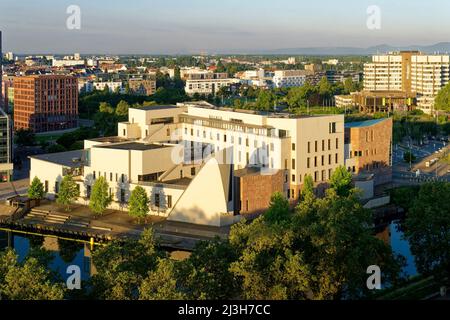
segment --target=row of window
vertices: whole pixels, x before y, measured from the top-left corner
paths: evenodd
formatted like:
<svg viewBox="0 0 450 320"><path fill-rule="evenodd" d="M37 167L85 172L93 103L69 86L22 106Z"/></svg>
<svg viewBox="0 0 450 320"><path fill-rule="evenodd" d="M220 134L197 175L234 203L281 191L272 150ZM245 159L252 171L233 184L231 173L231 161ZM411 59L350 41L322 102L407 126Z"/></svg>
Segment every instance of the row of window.
<svg viewBox="0 0 450 320"><path fill-rule="evenodd" d="M307 168L309 168L313 165L315 167L318 167L319 165L319 157L317 156L316 155L313 159L313 164L312 163L311 158L308 157L307 160ZM323 166L325 165L325 155L321 155L320 158L320 165ZM334 163L337 164L338 164L339 158L339 156L337 152L334 157ZM329 154L328 157L328 165L331 165L332 163L332 154ZM294 166L294 161L293 164Z"/></svg>
<svg viewBox="0 0 450 320"><path fill-rule="evenodd" d="M321 151L325 151L327 145L327 150L330 151L332 147L331 144L331 139L327 139L327 144L325 140L323 140L321 142ZM315 140L317 141L314 141L314 152L318 152L319 148L319 141ZM336 138L335 141L335 149L339 149L339 138ZM308 142L307 145L307 153L311 153L311 142Z"/></svg>

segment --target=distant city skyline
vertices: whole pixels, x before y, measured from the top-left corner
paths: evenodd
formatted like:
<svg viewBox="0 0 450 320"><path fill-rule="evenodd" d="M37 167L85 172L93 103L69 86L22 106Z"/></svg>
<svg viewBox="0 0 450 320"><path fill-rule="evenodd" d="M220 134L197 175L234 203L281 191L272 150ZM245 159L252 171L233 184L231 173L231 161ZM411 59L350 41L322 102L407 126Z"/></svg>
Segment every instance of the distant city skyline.
<svg viewBox="0 0 450 320"><path fill-rule="evenodd" d="M11 51L20 54L43 53L65 54L76 52L84 54L191 54L203 52L210 53L254 53L289 48L328 47L354 47L365 48L382 44L394 46L427 45L450 41L448 34L450 27L450 2L443 0L420 1L358 0L336 1L330 0L308 1L281 0L276 2L267 0L254 1L230 0L217 6L217 2L202 0L183 0L153 1L137 0L129 2L115 0L105 1L69 0L57 1L45 0L37 1L25 0L21 1L1 0L0 28L3 32L3 52ZM66 8L70 5L78 5L81 9L81 30L69 30L66 26ZM368 30L366 23L368 16L366 10L370 5L377 5L381 11L381 30Z"/></svg>

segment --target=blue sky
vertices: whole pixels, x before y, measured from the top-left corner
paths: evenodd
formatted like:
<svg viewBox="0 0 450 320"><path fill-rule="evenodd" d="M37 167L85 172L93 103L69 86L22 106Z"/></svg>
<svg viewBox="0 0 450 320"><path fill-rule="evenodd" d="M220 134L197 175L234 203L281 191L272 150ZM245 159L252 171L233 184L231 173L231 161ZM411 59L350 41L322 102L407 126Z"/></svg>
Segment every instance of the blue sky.
<svg viewBox="0 0 450 320"><path fill-rule="evenodd" d="M21 53L169 53L197 53L203 51L210 53L236 51L265 50L285 48L336 46L348 46L365 47L381 44L399 46L432 44L443 41L450 41L450 1L444 0L247 0L127 0L0 0L0 28L3 32L3 50ZM66 8L74 3L81 8L81 30L68 30L66 26ZM369 5L378 5L381 10L381 30L369 30L366 25L367 15L366 10Z"/></svg>

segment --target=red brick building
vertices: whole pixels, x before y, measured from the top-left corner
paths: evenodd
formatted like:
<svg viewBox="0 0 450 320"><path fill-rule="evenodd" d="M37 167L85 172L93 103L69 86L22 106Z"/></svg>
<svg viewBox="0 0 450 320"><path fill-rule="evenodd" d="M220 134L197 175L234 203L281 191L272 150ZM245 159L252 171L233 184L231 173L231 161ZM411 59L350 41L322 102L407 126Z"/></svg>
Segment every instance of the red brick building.
<svg viewBox="0 0 450 320"><path fill-rule="evenodd" d="M14 80L14 129L29 129L36 133L61 130L73 128L77 126L78 114L78 91L77 78L72 76L58 75L35 75L31 76L16 77Z"/></svg>

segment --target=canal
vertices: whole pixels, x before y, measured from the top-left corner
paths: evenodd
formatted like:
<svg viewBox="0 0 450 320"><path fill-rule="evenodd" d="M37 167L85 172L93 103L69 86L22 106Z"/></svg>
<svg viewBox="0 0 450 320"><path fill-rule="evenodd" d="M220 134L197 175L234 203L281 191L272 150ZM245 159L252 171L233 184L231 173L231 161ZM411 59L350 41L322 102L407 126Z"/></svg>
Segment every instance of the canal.
<svg viewBox="0 0 450 320"><path fill-rule="evenodd" d="M11 232L0 231L0 250L3 250L8 247L14 248L14 249L21 263L25 259L32 248L42 248L50 252L52 257L49 267L52 271L56 272L65 282L70 275L66 273L68 267L72 265L77 265L81 271L81 279L85 280L89 279L94 270L91 260L91 256L90 245L70 240L65 240L52 237L29 235L15 234Z"/></svg>
<svg viewBox="0 0 450 320"><path fill-rule="evenodd" d="M31 248L36 247L40 247L45 249L52 253L53 259L50 265L51 270L57 272L65 281L69 275L66 272L68 266L73 265L79 266L82 273L82 279L87 280L95 272L95 268L92 263L90 245L68 240L58 239L53 237L35 236L16 234L10 232L0 231L0 251L9 246L14 248L21 262L27 256ZM405 275L410 277L417 275L417 271L408 241L404 239L400 221L397 220L390 223L377 234L378 237L390 244L395 254L399 254L405 257L406 261L406 265L403 270Z"/></svg>

